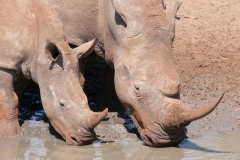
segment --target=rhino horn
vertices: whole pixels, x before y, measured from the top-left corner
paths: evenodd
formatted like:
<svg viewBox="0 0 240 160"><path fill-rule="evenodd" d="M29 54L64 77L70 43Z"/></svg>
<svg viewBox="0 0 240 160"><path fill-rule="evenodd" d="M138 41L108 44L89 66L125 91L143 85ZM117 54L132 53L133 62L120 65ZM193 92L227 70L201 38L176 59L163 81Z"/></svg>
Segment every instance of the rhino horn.
<svg viewBox="0 0 240 160"><path fill-rule="evenodd" d="M102 120L103 119L105 118L108 112L108 108L107 107L104 111L100 112L96 112L90 111L89 115L88 116L88 123L90 128L92 129L96 127Z"/></svg>
<svg viewBox="0 0 240 160"><path fill-rule="evenodd" d="M223 97L225 93L224 91L221 96L214 102L209 105L203 107L198 109L191 109L185 106L181 106L179 111L182 112L176 114L177 116L169 121L169 123L171 126L184 127L190 124L192 121L200 119L206 116L212 112L218 105Z"/></svg>

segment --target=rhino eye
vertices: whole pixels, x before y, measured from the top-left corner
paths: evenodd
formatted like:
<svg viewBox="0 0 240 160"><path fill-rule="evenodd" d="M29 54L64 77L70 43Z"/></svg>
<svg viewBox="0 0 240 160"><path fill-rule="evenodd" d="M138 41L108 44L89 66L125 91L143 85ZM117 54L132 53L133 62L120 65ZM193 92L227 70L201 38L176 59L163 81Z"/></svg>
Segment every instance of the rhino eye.
<svg viewBox="0 0 240 160"><path fill-rule="evenodd" d="M134 85L135 91L134 89L134 93L138 96L136 97L141 97L142 96L140 88L138 85Z"/></svg>
<svg viewBox="0 0 240 160"><path fill-rule="evenodd" d="M143 87L144 89L145 82L141 80L135 80L134 83L134 92L137 97L142 97Z"/></svg>
<svg viewBox="0 0 240 160"><path fill-rule="evenodd" d="M63 107L65 106L64 103L59 102L60 106Z"/></svg>
<svg viewBox="0 0 240 160"><path fill-rule="evenodd" d="M137 91L141 91L140 90L139 86L135 86L137 85L134 86Z"/></svg>

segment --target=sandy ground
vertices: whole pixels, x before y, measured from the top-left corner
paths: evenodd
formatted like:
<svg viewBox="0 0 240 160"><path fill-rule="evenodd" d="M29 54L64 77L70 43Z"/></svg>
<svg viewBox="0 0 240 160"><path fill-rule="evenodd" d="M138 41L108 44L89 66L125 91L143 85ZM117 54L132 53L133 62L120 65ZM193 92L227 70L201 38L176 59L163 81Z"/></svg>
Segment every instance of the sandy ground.
<svg viewBox="0 0 240 160"><path fill-rule="evenodd" d="M222 101L216 110L209 116L201 120L194 122L188 127L189 135L191 138L207 131L235 130L239 130L240 120L240 84L239 86L240 72L239 70L240 66L240 34L238 34L240 29L240 0L234 0L229 1L221 0L204 0L200 1L196 0L182 0L182 5L177 15L181 19L176 21L176 35L174 43L174 56L176 68L181 79L181 98L189 107L194 108L198 107L213 101L217 97L226 89L226 93Z"/></svg>

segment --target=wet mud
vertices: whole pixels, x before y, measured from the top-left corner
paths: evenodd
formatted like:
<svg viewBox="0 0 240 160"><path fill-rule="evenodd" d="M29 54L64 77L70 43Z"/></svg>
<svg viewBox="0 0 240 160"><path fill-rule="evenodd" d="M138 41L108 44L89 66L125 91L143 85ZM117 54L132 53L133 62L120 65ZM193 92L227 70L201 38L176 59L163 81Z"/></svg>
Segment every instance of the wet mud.
<svg viewBox="0 0 240 160"><path fill-rule="evenodd" d="M203 137L195 139L185 139L179 146L164 148L151 148L145 145L133 134L127 132L123 125L117 124L112 124L104 122L99 125L96 129L97 134L106 135L103 137L99 137L99 140L95 140L92 144L85 146L67 146L64 141L58 139L50 133L48 123L44 123L43 121L30 121L32 120L23 122L22 128L23 132L19 135L15 137L0 137L0 148L1 150L0 155L1 159L6 160L63 160L67 159L76 160L82 159L107 160L117 159L142 160L146 159L150 160L167 159L238 159L240 156L239 132L213 133L206 133ZM114 131L120 134L118 137Z"/></svg>

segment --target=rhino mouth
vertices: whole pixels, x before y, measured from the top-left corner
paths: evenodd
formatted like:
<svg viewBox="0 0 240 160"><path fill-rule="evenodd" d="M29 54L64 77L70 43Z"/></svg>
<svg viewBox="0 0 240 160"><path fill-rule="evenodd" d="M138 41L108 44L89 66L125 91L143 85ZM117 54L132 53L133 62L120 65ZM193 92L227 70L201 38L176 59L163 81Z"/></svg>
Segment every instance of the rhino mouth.
<svg viewBox="0 0 240 160"><path fill-rule="evenodd" d="M53 123L51 123L58 134L65 140L67 145L76 145L74 146L86 145L92 143L93 140L96 139L96 134L93 129L89 130L83 127L79 128L78 131L74 131L72 130L67 132L63 132L68 129L63 130L63 128L61 127L57 127L57 125Z"/></svg>
<svg viewBox="0 0 240 160"><path fill-rule="evenodd" d="M85 129L84 128L84 132L78 132L80 131L74 132L73 132L69 134L68 135L66 139L66 143L69 145L73 145L77 146L86 145L92 143L95 138L96 140L96 133L93 131L88 131Z"/></svg>
<svg viewBox="0 0 240 160"><path fill-rule="evenodd" d="M140 137L145 144L151 147L160 147L171 146L179 144L185 137L185 133L184 128L171 128L171 130L167 130L162 124L158 122L154 122L143 116L142 115L144 114L136 114L136 112L132 115L130 115L130 116L137 128L140 135Z"/></svg>
<svg viewBox="0 0 240 160"><path fill-rule="evenodd" d="M169 133L165 131L160 130L159 129L157 133L149 130L150 129L143 129L140 133L141 138L146 145L153 147L160 147L171 146L176 145L182 142L182 140L185 138L185 134L184 129L180 129L176 131L173 133Z"/></svg>
<svg viewBox="0 0 240 160"><path fill-rule="evenodd" d="M73 133L68 136L66 140L66 143L69 145L76 145L74 146L86 145L92 143L93 140L96 139L96 135L94 131L93 133L90 133L86 135L87 134L83 135L78 133Z"/></svg>

